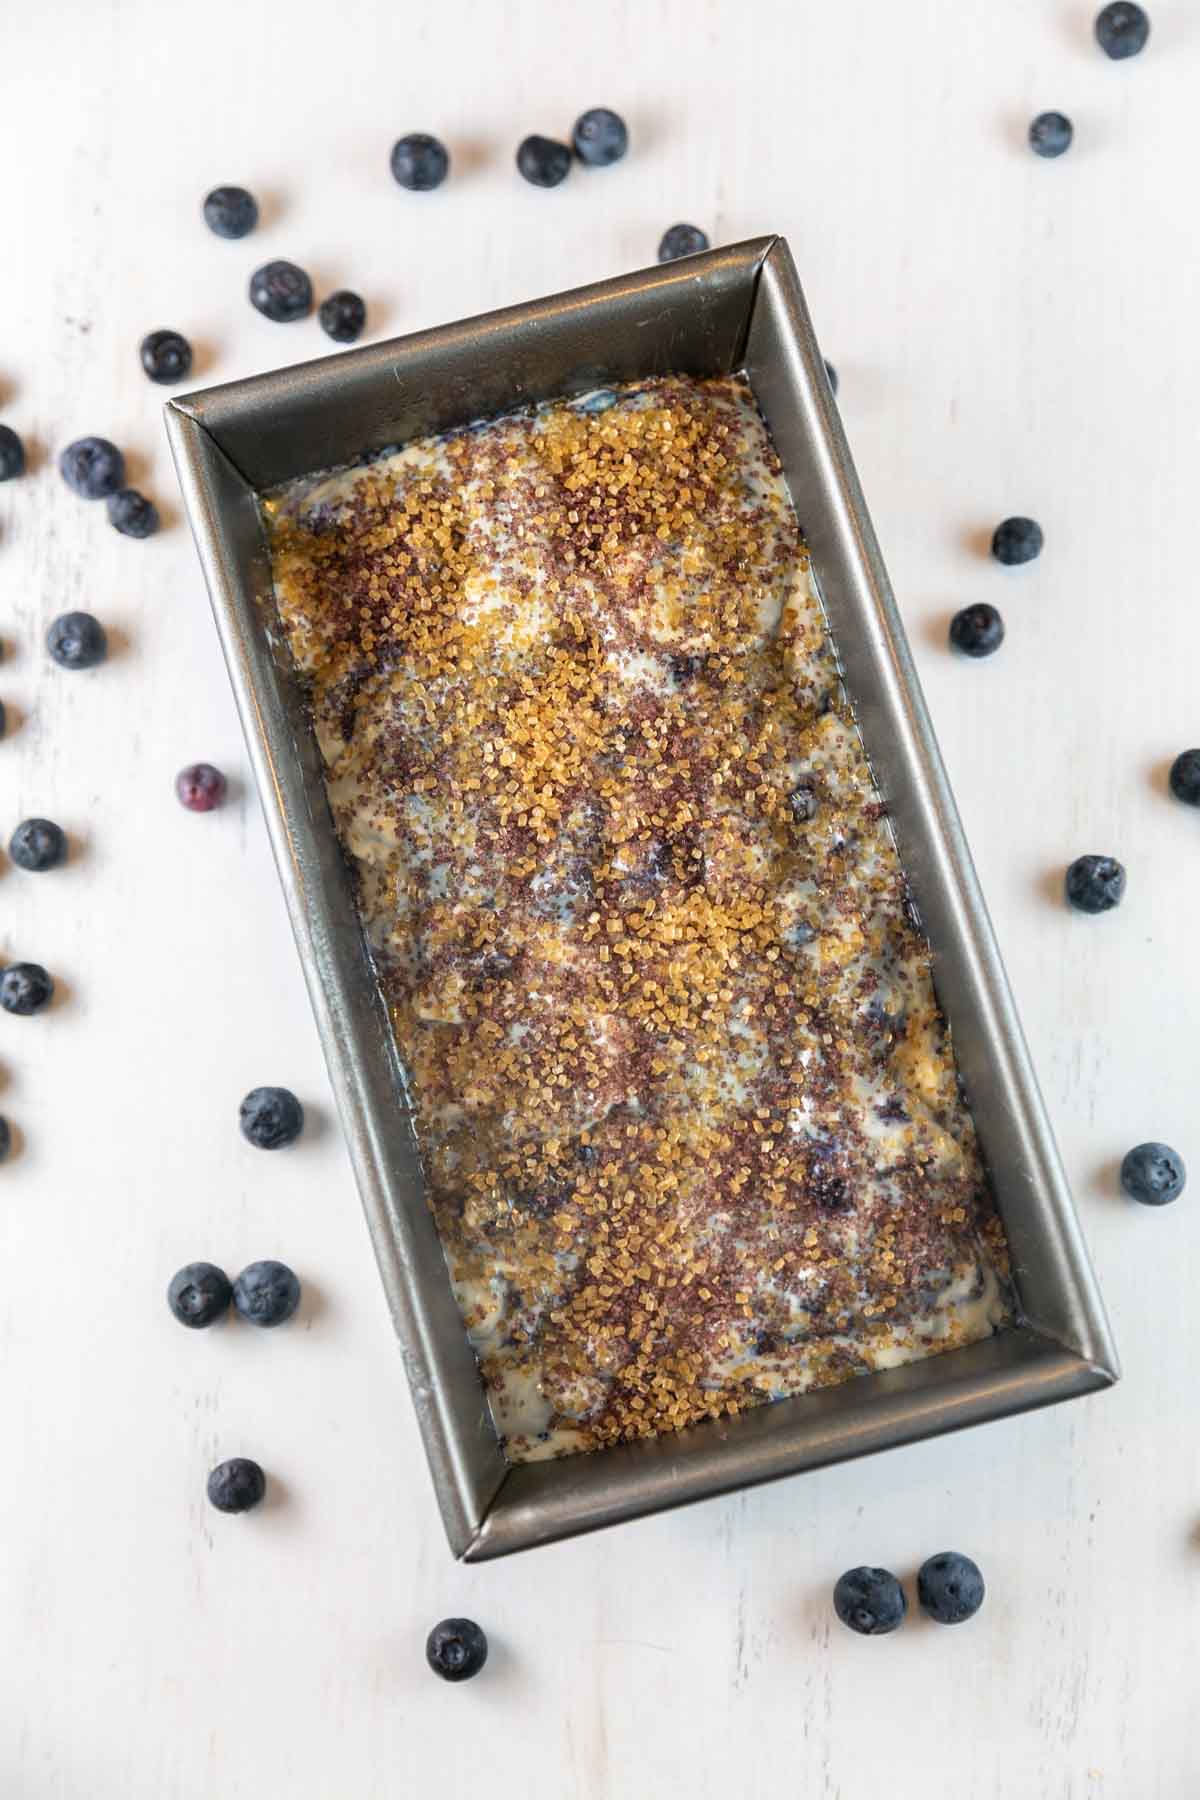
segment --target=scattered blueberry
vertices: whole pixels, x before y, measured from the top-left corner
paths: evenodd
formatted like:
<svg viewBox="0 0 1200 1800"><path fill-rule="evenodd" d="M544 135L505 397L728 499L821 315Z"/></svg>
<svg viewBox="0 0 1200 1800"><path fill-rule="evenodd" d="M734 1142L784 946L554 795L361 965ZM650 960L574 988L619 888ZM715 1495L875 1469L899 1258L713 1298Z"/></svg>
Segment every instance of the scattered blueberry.
<svg viewBox="0 0 1200 1800"><path fill-rule="evenodd" d="M1129 1151L1123 1159L1120 1172L1121 1187L1129 1197L1142 1204L1156 1206L1168 1204L1178 1198L1186 1185L1186 1168L1178 1153L1164 1143L1151 1141L1139 1145Z"/></svg>
<svg viewBox="0 0 1200 1800"><path fill-rule="evenodd" d="M290 1268L275 1260L263 1260L248 1265L236 1278L232 1290L234 1306L243 1318L259 1327L268 1328L280 1325L292 1316L299 1305L301 1294L300 1282Z"/></svg>
<svg viewBox="0 0 1200 1800"><path fill-rule="evenodd" d="M1073 907L1091 914L1098 914L1119 906L1125 889L1126 877L1124 868L1116 859L1101 855L1085 855L1076 859L1068 868L1065 881L1066 898Z"/></svg>
<svg viewBox="0 0 1200 1800"><path fill-rule="evenodd" d="M300 1100L289 1090L283 1087L261 1086L248 1093L240 1104L239 1119L242 1132L249 1142L259 1148L273 1150L290 1145L300 1136L304 1122L304 1113Z"/></svg>
<svg viewBox="0 0 1200 1800"><path fill-rule="evenodd" d="M581 161L592 166L610 165L625 155L628 145L628 133L623 118L608 108L593 108L583 113L576 122L572 136L573 149Z"/></svg>
<svg viewBox="0 0 1200 1800"><path fill-rule="evenodd" d="M1145 47L1150 31L1150 21L1143 8L1126 0L1113 0L1113 3L1104 6L1097 16L1095 23L1095 35L1100 46L1111 59L1122 60L1138 54Z"/></svg>
<svg viewBox="0 0 1200 1800"><path fill-rule="evenodd" d="M254 197L242 187L225 185L214 188L203 201L203 214L206 224L215 235L225 239L239 239L250 233L258 223L258 208Z"/></svg>
<svg viewBox="0 0 1200 1800"><path fill-rule="evenodd" d="M273 260L256 270L250 279L249 296L252 306L272 322L292 322L309 315L313 301L312 286L308 275L296 265L286 260Z"/></svg>
<svg viewBox="0 0 1200 1800"><path fill-rule="evenodd" d="M571 152L565 144L537 135L529 135L520 143L516 155L516 162L519 173L530 183L545 188L555 187L566 178L571 166Z"/></svg>
<svg viewBox="0 0 1200 1800"><path fill-rule="evenodd" d="M1031 147L1038 156L1045 158L1054 158L1063 154L1070 146L1073 136L1072 122L1064 114L1054 111L1048 111L1036 116L1029 127L1029 140Z"/></svg>
<svg viewBox="0 0 1200 1800"><path fill-rule="evenodd" d="M411 191L429 191L437 188L445 180L449 167L449 157L445 148L437 138L425 133L410 133L396 142L391 152L390 163L392 175L398 184Z"/></svg>
<svg viewBox="0 0 1200 1800"><path fill-rule="evenodd" d="M46 644L52 659L64 669L75 670L91 668L103 661L107 653L107 641L103 626L91 615L84 612L72 612L60 616L52 622L47 633Z"/></svg>
<svg viewBox="0 0 1200 1800"><path fill-rule="evenodd" d="M237 1457L223 1462L213 1469L207 1478L207 1498L216 1509L226 1514L238 1514L249 1510L260 1503L265 1493L265 1475L260 1465L252 1459Z"/></svg>
<svg viewBox="0 0 1200 1800"><path fill-rule="evenodd" d="M22 821L13 832L9 847L9 854L14 864L28 872L45 872L55 867L65 860L67 852L67 839L60 826L50 820L34 817Z"/></svg>
<svg viewBox="0 0 1200 1800"><path fill-rule="evenodd" d="M124 459L121 451L107 439L92 436L82 438L69 444L59 457L59 469L68 486L79 496L86 499L102 499L120 489L124 483Z"/></svg>
<svg viewBox="0 0 1200 1800"><path fill-rule="evenodd" d="M834 1592L834 1605L838 1618L851 1629L863 1635L883 1635L896 1629L904 1618L907 1604L902 1588L894 1575L882 1568L858 1567L845 1572L837 1582Z"/></svg>
<svg viewBox="0 0 1200 1800"><path fill-rule="evenodd" d="M8 1122L4 1117L0 1115L0 1162L6 1160L11 1151L11 1129Z"/></svg>
<svg viewBox="0 0 1200 1800"><path fill-rule="evenodd" d="M709 240L705 232L696 226L680 222L667 229L660 242L658 250L658 262L663 263L704 251L709 248Z"/></svg>
<svg viewBox="0 0 1200 1800"><path fill-rule="evenodd" d="M924 1611L937 1623L950 1625L964 1622L979 1611L985 1596L985 1584L980 1570L973 1560L958 1552L944 1552L927 1559L918 1572L917 1589L919 1602Z"/></svg>
<svg viewBox="0 0 1200 1800"><path fill-rule="evenodd" d="M359 295L349 290L338 290L321 303L318 313L319 323L329 337L338 343L352 343L359 337L365 325L366 317L365 303Z"/></svg>
<svg viewBox="0 0 1200 1800"><path fill-rule="evenodd" d="M165 329L152 332L143 339L140 348L140 357L143 369L152 381L165 385L179 382L189 374L192 363L192 351L189 343L179 332Z"/></svg>
<svg viewBox="0 0 1200 1800"><path fill-rule="evenodd" d="M121 534L137 539L144 539L154 534L159 528L159 516L153 503L135 489L123 488L107 498L106 507L109 522Z"/></svg>
<svg viewBox="0 0 1200 1800"><path fill-rule="evenodd" d="M824 366L828 382L832 392L836 396L838 389L838 377L836 369L828 360L824 360Z"/></svg>
<svg viewBox="0 0 1200 1800"><path fill-rule="evenodd" d="M223 1270L210 1263L201 1261L184 1266L173 1276L167 1291L168 1304L174 1317L187 1327L196 1329L208 1326L226 1311L232 1301L232 1286Z"/></svg>
<svg viewBox="0 0 1200 1800"><path fill-rule="evenodd" d="M15 478L23 473L25 466L25 457L22 441L12 428L4 424L0 424L0 481Z"/></svg>
<svg viewBox="0 0 1200 1800"><path fill-rule="evenodd" d="M34 963L13 963L0 973L0 1006L16 1016L30 1016L40 1011L49 1003L54 991L53 980L42 966Z"/></svg>
<svg viewBox="0 0 1200 1800"><path fill-rule="evenodd" d="M992 554L1000 563L1011 566L1022 564L1033 560L1041 553L1044 543L1042 528L1032 519L1017 516L1005 519L994 530L991 547Z"/></svg>
<svg viewBox="0 0 1200 1800"><path fill-rule="evenodd" d="M452 1682L464 1681L478 1674L486 1662L488 1654L487 1638L481 1627L472 1620L461 1618L448 1618L438 1623L429 1634L426 1645L426 1655L430 1668L445 1680Z"/></svg>
<svg viewBox="0 0 1200 1800"><path fill-rule="evenodd" d="M1182 751L1172 765L1169 777L1170 790L1177 799L1189 805L1200 806L1200 747Z"/></svg>
<svg viewBox="0 0 1200 1800"><path fill-rule="evenodd" d="M226 780L221 771L211 764L202 762L186 767L177 775L175 785L177 797L183 806L189 810L200 813L212 811L223 802L226 791Z"/></svg>
<svg viewBox="0 0 1200 1800"><path fill-rule="evenodd" d="M976 659L995 653L1003 641L1005 630L1002 618L997 609L989 603L978 602L960 610L951 620L949 631L950 644L965 654Z"/></svg>

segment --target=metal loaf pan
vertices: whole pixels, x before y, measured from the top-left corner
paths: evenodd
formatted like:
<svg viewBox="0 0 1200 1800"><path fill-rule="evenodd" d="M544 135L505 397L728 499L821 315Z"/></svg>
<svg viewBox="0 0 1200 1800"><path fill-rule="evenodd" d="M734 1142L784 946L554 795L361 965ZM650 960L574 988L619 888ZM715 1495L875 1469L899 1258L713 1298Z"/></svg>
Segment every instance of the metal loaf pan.
<svg viewBox="0 0 1200 1800"><path fill-rule="evenodd" d="M765 237L493 314L175 399L166 407L169 435L241 716L310 994L392 1312L448 1537L455 1554L476 1561L1086 1393L1117 1379L1115 1350L905 638L786 242ZM302 475L522 405L660 373L720 374L745 370L772 433L804 529L845 677L935 957L936 980L1012 1252L1021 1323L983 1343L657 1439L557 1461L512 1467L501 1456L427 1205L397 1058L327 806L319 757L278 625L255 493Z"/></svg>

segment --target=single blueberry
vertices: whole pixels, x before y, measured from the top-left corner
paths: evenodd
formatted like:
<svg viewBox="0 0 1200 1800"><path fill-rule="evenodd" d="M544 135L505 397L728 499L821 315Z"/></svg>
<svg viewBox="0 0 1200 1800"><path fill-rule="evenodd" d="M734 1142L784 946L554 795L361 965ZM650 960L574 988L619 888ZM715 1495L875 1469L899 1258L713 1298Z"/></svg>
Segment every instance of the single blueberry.
<svg viewBox="0 0 1200 1800"><path fill-rule="evenodd" d="M11 1129L7 1120L0 1114L0 1162L6 1160L11 1151Z"/></svg>
<svg viewBox="0 0 1200 1800"><path fill-rule="evenodd" d="M438 1623L429 1634L426 1645L426 1656L431 1670L449 1682L459 1682L472 1678L484 1667L488 1654L487 1638L480 1626L471 1620L463 1618L448 1618Z"/></svg>
<svg viewBox="0 0 1200 1800"><path fill-rule="evenodd" d="M977 602L961 610L950 620L949 637L951 645L968 656L979 658L993 654L1004 640L1005 629L1001 615L991 603Z"/></svg>
<svg viewBox="0 0 1200 1800"><path fill-rule="evenodd" d="M57 866L65 860L67 853L67 839L60 826L48 819L33 817L22 821L15 829L10 840L9 853L14 864L28 872L45 872Z"/></svg>
<svg viewBox="0 0 1200 1800"><path fill-rule="evenodd" d="M294 1314L300 1302L301 1286L292 1270L280 1262L268 1259L249 1264L236 1278L232 1290L234 1307L243 1318L259 1327L270 1328L280 1325Z"/></svg>
<svg viewBox="0 0 1200 1800"><path fill-rule="evenodd" d="M65 669L76 670L91 668L103 661L107 653L107 640L102 626L92 615L82 612L72 612L56 618L48 629L46 641L48 650L53 660Z"/></svg>
<svg viewBox="0 0 1200 1800"><path fill-rule="evenodd" d="M177 331L165 329L152 332L143 339L140 348L140 360L145 373L154 382L166 385L181 381L189 374L192 363L192 350L188 341Z"/></svg>
<svg viewBox="0 0 1200 1800"><path fill-rule="evenodd" d="M1063 154L1070 146L1073 136L1072 122L1062 113L1055 111L1047 111L1034 118L1029 129L1029 140L1031 147L1038 156L1045 158L1054 158Z"/></svg>
<svg viewBox="0 0 1200 1800"><path fill-rule="evenodd" d="M53 980L42 966L34 963L13 963L0 973L0 1006L16 1016L31 1016L46 1008L54 992Z"/></svg>
<svg viewBox="0 0 1200 1800"><path fill-rule="evenodd" d="M788 805L794 819L800 823L808 823L816 816L819 804L814 785L811 781L802 781L788 794Z"/></svg>
<svg viewBox="0 0 1200 1800"><path fill-rule="evenodd" d="M1003 564L1012 566L1022 564L1035 559L1042 552L1044 537L1040 525L1032 519L1016 516L1005 519L994 530L991 547L992 555Z"/></svg>
<svg viewBox="0 0 1200 1800"><path fill-rule="evenodd" d="M144 539L154 534L159 528L159 516L153 503L139 492L131 488L123 488L107 498L106 507L109 522L121 534L137 539Z"/></svg>
<svg viewBox="0 0 1200 1800"><path fill-rule="evenodd" d="M212 1470L207 1479L207 1498L216 1509L226 1514L238 1514L249 1510L260 1503L265 1493L265 1475L260 1465L252 1459L237 1457L221 1463Z"/></svg>
<svg viewBox="0 0 1200 1800"><path fill-rule="evenodd" d="M223 185L210 190L203 203L203 214L206 224L215 235L225 239L239 239L250 233L258 223L258 208L254 197L241 186Z"/></svg>
<svg viewBox="0 0 1200 1800"><path fill-rule="evenodd" d="M366 320L365 303L359 295L349 290L339 290L332 294L321 303L318 312L319 323L329 337L338 343L352 343L359 337L364 328Z"/></svg>
<svg viewBox="0 0 1200 1800"><path fill-rule="evenodd" d="M289 1145L297 1139L303 1127L304 1115L301 1103L291 1091L283 1087L263 1086L250 1091L240 1104L239 1117L242 1133L250 1143L262 1149L273 1150Z"/></svg>
<svg viewBox="0 0 1200 1800"><path fill-rule="evenodd" d="M390 158L391 172L397 183L410 191L429 191L437 188L445 180L449 167L449 157L445 148L437 138L425 133L410 133L394 143Z"/></svg>
<svg viewBox="0 0 1200 1800"><path fill-rule="evenodd" d="M265 317L274 322L293 322L307 316L311 310L313 301L312 285L308 275L296 265L286 260L274 260L258 268L252 275L249 286L249 297L252 305Z"/></svg>
<svg viewBox="0 0 1200 1800"><path fill-rule="evenodd" d="M839 382L836 368L828 360L824 360L824 366L828 381L832 392L836 396L838 389Z"/></svg>
<svg viewBox="0 0 1200 1800"><path fill-rule="evenodd" d="M545 188L555 187L566 178L571 166L571 153L566 145L538 135L529 135L520 143L516 155L516 164L521 175L530 183Z"/></svg>
<svg viewBox="0 0 1200 1800"><path fill-rule="evenodd" d="M222 803L226 792L226 781L224 775L213 765L201 762L187 767L177 775L175 785L177 797L186 809L202 813L212 811Z"/></svg>
<svg viewBox="0 0 1200 1800"><path fill-rule="evenodd" d="M124 459L122 453L113 443L101 437L90 436L73 441L59 456L59 469L68 486L80 497L88 499L103 499L119 490L124 484Z"/></svg>
<svg viewBox="0 0 1200 1800"><path fill-rule="evenodd" d="M1180 752L1172 765L1169 777L1170 789L1175 798L1189 805L1200 806L1200 747Z"/></svg>
<svg viewBox="0 0 1200 1800"><path fill-rule="evenodd" d="M951 1625L964 1622L979 1611L985 1596L985 1584L980 1570L971 1558L956 1552L944 1552L927 1559L918 1572L917 1583L918 1600L924 1611L938 1623Z"/></svg>
<svg viewBox="0 0 1200 1800"><path fill-rule="evenodd" d="M708 250L709 240L705 232L696 226L685 223L678 223L667 229L663 235L658 248L658 262L663 263Z"/></svg>
<svg viewBox="0 0 1200 1800"><path fill-rule="evenodd" d="M1168 1204L1178 1198L1186 1185L1186 1168L1180 1155L1164 1143L1152 1141L1137 1145L1125 1155L1121 1164L1120 1179L1123 1190L1129 1197L1142 1204L1156 1206Z"/></svg>
<svg viewBox="0 0 1200 1800"><path fill-rule="evenodd" d="M1073 861L1066 872L1065 889L1067 901L1077 909L1092 914L1098 914L1112 909L1119 905L1124 894L1126 879L1124 867L1115 858L1102 855L1084 855Z"/></svg>
<svg viewBox="0 0 1200 1800"><path fill-rule="evenodd" d="M1095 21L1095 35L1100 46L1111 59L1122 60L1138 54L1145 47L1150 31L1150 21L1143 8L1126 0L1115 0L1102 8Z"/></svg>
<svg viewBox="0 0 1200 1800"><path fill-rule="evenodd" d="M576 122L572 136L573 149L581 161L592 166L610 165L625 155L628 145L628 132L623 119L609 108L593 108L583 113Z"/></svg>
<svg viewBox="0 0 1200 1800"><path fill-rule="evenodd" d="M15 478L23 473L25 466L24 448L21 439L11 427L0 423L0 481Z"/></svg>
<svg viewBox="0 0 1200 1800"><path fill-rule="evenodd" d="M167 1291L168 1304L174 1317L187 1327L197 1329L210 1325L228 1309L232 1299L232 1286L225 1272L211 1263L201 1261L184 1266L173 1276Z"/></svg>
<svg viewBox="0 0 1200 1800"><path fill-rule="evenodd" d="M837 1582L834 1592L834 1605L838 1618L851 1629L863 1635L883 1635L896 1629L904 1618L907 1604L903 1591L896 1577L884 1568L858 1567L845 1572Z"/></svg>

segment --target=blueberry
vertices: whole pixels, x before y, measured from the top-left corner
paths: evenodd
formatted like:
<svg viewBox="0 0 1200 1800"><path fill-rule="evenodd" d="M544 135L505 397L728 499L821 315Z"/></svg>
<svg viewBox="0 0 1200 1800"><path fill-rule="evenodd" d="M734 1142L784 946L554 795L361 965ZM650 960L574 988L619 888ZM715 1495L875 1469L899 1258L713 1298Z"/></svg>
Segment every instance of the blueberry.
<svg viewBox="0 0 1200 1800"><path fill-rule="evenodd" d="M1029 127L1029 140L1031 147L1038 156L1045 158L1054 158L1062 155L1070 146L1073 136L1072 122L1064 115L1055 111L1047 111L1036 116Z"/></svg>
<svg viewBox="0 0 1200 1800"><path fill-rule="evenodd" d="M296 265L286 260L273 260L256 270L250 279L249 296L252 306L272 322L292 322L309 315L313 301L312 286L308 275Z"/></svg>
<svg viewBox="0 0 1200 1800"><path fill-rule="evenodd" d="M788 805L794 819L800 823L808 823L816 816L818 809L818 800L812 781L802 781L788 794Z"/></svg>
<svg viewBox="0 0 1200 1800"><path fill-rule="evenodd" d="M102 626L92 615L82 612L72 612L56 618L48 629L46 641L48 650L53 660L65 669L76 670L91 668L103 661L107 653L107 640Z"/></svg>
<svg viewBox="0 0 1200 1800"><path fill-rule="evenodd" d="M6 1011L19 1016L32 1016L47 1006L54 992L54 985L51 977L42 966L34 963L13 963L0 973L0 1004Z"/></svg>
<svg viewBox="0 0 1200 1800"><path fill-rule="evenodd" d="M212 811L222 803L226 792L226 781L224 775L213 765L201 762L187 767L177 775L175 785L177 797L186 809L201 813Z"/></svg>
<svg viewBox="0 0 1200 1800"><path fill-rule="evenodd" d="M79 496L86 499L102 499L120 489L124 483L124 459L121 451L107 439L92 436L73 441L59 456L59 469L68 486Z"/></svg>
<svg viewBox="0 0 1200 1800"><path fill-rule="evenodd" d="M239 1314L250 1323L263 1328L277 1327L291 1317L299 1305L301 1294L300 1282L290 1268L275 1260L263 1260L248 1265L236 1278L232 1288L233 1302Z"/></svg>
<svg viewBox="0 0 1200 1800"><path fill-rule="evenodd" d="M14 478L23 473L25 466L25 457L22 441L12 428L4 424L0 424L0 481Z"/></svg>
<svg viewBox="0 0 1200 1800"><path fill-rule="evenodd" d="M667 229L660 242L658 250L658 262L663 263L704 251L709 248L709 240L705 232L696 226L680 222Z"/></svg>
<svg viewBox="0 0 1200 1800"><path fill-rule="evenodd" d="M519 173L530 183L545 188L555 187L566 178L571 166L571 152L565 144L537 135L529 135L520 143L516 155L516 162Z"/></svg>
<svg viewBox="0 0 1200 1800"><path fill-rule="evenodd" d="M838 1618L851 1629L863 1635L883 1635L896 1629L904 1618L907 1604L902 1588L894 1575L882 1568L858 1567L845 1572L837 1582L834 1592L834 1605Z"/></svg>
<svg viewBox="0 0 1200 1800"><path fill-rule="evenodd" d="M149 379L160 384L171 384L184 380L190 371L192 363L192 351L189 343L179 332L166 329L152 332L143 339L140 348L140 357L142 366Z"/></svg>
<svg viewBox="0 0 1200 1800"><path fill-rule="evenodd" d="M430 1668L448 1682L460 1682L472 1678L483 1668L488 1656L487 1638L481 1627L472 1620L461 1618L448 1618L438 1623L429 1634L426 1645L426 1655Z"/></svg>
<svg viewBox="0 0 1200 1800"><path fill-rule="evenodd" d="M410 191L430 191L440 186L448 173L449 157L445 148L437 138L425 133L410 133L394 143L390 159L391 172L397 183Z"/></svg>
<svg viewBox="0 0 1200 1800"><path fill-rule="evenodd" d="M828 382L831 390L836 397L838 390L838 377L836 368L828 360L824 360L824 366Z"/></svg>
<svg viewBox="0 0 1200 1800"><path fill-rule="evenodd" d="M207 1479L207 1498L216 1509L228 1515L246 1512L260 1503L265 1493L265 1475L260 1465L251 1459L235 1457L220 1464L212 1470Z"/></svg>
<svg viewBox="0 0 1200 1800"><path fill-rule="evenodd" d="M55 867L65 860L67 852L67 839L60 826L50 820L34 817L22 821L13 832L9 847L9 854L14 864L28 872L45 872Z"/></svg>
<svg viewBox="0 0 1200 1800"><path fill-rule="evenodd" d="M1092 914L1098 914L1119 906L1124 893L1126 880L1125 869L1116 859L1101 855L1084 855L1073 861L1066 873L1065 888L1067 901L1077 909Z"/></svg>
<svg viewBox="0 0 1200 1800"><path fill-rule="evenodd" d="M0 1115L0 1162L6 1161L11 1149L11 1129L8 1122L4 1117Z"/></svg>
<svg viewBox="0 0 1200 1800"><path fill-rule="evenodd" d="M1139 1145L1129 1151L1123 1159L1120 1172L1121 1187L1129 1197L1142 1204L1156 1206L1168 1204L1179 1197L1186 1183L1186 1168L1178 1153L1163 1143L1151 1141Z"/></svg>
<svg viewBox="0 0 1200 1800"><path fill-rule="evenodd" d="M318 313L319 323L329 337L338 343L350 343L355 341L364 329L366 318L365 304L360 296L350 290L338 290L321 303Z"/></svg>
<svg viewBox="0 0 1200 1800"><path fill-rule="evenodd" d="M154 534L159 528L159 516L153 503L135 489L123 488L107 498L106 507L109 522L121 534L137 539L144 539Z"/></svg>
<svg viewBox="0 0 1200 1800"><path fill-rule="evenodd" d="M985 1585L981 1572L973 1560L957 1552L944 1552L927 1559L918 1571L917 1588L919 1602L924 1611L937 1623L950 1625L964 1622L979 1611L985 1596Z"/></svg>
<svg viewBox="0 0 1200 1800"><path fill-rule="evenodd" d="M575 123L571 142L580 161L592 166L610 165L625 155L628 145L628 132L623 119L616 113L606 108L593 108L583 113Z"/></svg>
<svg viewBox="0 0 1200 1800"><path fill-rule="evenodd" d="M1189 805L1200 806L1200 747L1182 751L1172 765L1169 777L1170 790L1177 799Z"/></svg>
<svg viewBox="0 0 1200 1800"><path fill-rule="evenodd" d="M201 1261L184 1266L173 1276L167 1291L168 1304L174 1317L187 1327L197 1329L210 1325L228 1309L232 1298L232 1286L223 1270L210 1263Z"/></svg>
<svg viewBox="0 0 1200 1800"><path fill-rule="evenodd" d="M1042 551L1044 539L1041 527L1032 519L1017 516L1005 519L995 529L991 545L992 555L1001 563L1009 566L1022 564L1035 559Z"/></svg>
<svg viewBox="0 0 1200 1800"><path fill-rule="evenodd" d="M263 1086L248 1092L240 1105L239 1118L242 1132L249 1142L259 1148L273 1150L289 1145L297 1139L303 1127L304 1115L301 1103L291 1091L283 1087Z"/></svg>
<svg viewBox="0 0 1200 1800"><path fill-rule="evenodd" d="M971 657L980 658L994 653L1004 640L1005 630L1001 616L995 607L985 602L979 602L962 609L952 617L949 629L949 639L952 646Z"/></svg>
<svg viewBox="0 0 1200 1800"><path fill-rule="evenodd" d="M258 223L258 208L254 197L242 187L225 185L212 189L203 202L203 214L206 224L215 235L225 239L239 239L250 233Z"/></svg>
<svg viewBox="0 0 1200 1800"><path fill-rule="evenodd" d="M1122 60L1138 54L1145 47L1150 31L1150 21L1143 8L1126 0L1113 0L1113 3L1104 6L1097 16L1095 23L1095 35L1100 46L1111 59Z"/></svg>

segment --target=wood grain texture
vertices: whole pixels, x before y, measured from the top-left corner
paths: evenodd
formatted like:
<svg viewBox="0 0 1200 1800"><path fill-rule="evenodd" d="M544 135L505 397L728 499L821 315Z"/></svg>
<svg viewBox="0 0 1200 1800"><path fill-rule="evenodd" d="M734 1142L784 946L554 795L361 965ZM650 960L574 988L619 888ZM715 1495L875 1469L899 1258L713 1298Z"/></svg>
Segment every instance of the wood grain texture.
<svg viewBox="0 0 1200 1800"><path fill-rule="evenodd" d="M1160 1215L1121 1202L1114 1164L1129 1143L1161 1135L1200 1167L1196 1105L1198 820L1166 798L1168 760L1200 737L1193 555L1200 379L1194 203L1200 22L1180 0L1158 0L1147 54L1116 66L1093 47L1090 5L872 0L617 0L605 5L209 0L203 8L58 0L5 19L6 275L0 286L0 410L35 450L30 476L0 489L0 689L13 723L0 751L0 828L39 811L73 833L71 866L39 879L0 865L0 955L45 961L62 995L43 1019L0 1018L0 1104L24 1140L0 1179L0 1791L5 1800L356 1800L504 1792L539 1800L664 1800L780 1792L830 1800L952 1792L961 1800L1182 1800L1200 1786L1191 1689L1200 1646L1195 1262L1200 1190ZM448 1561L324 1074L194 556L178 513L155 390L136 365L142 333L172 325L195 339L202 382L322 353L317 325L270 326L244 300L249 270L276 255L366 295L373 333L402 332L651 261L662 228L681 218L724 240L779 229L792 241L905 615L1115 1324L1126 1381L1097 1399L473 1571ZM905 1573L947 1546L973 1553L990 1582L986 1613L953 1636L915 1618L889 1642L857 1641L831 1620L830 1584L846 1565L878 1561ZM308 1293L300 1322L282 1333L181 1332L161 1298L176 1265L203 1256L234 1269L262 1254L293 1262ZM60 484L52 454L87 430L120 440L169 527L149 544L126 542ZM564 133L582 106L622 109L634 140L628 161L545 194L519 184L511 154L525 132ZM237 1100L259 1081L293 1085L317 1125L294 1152L264 1157L237 1136ZM435 1684L421 1658L428 1624L454 1610L478 1616L495 1644L487 1676L465 1691ZM92 677L55 671L40 648L46 622L70 606L92 607L112 629L116 654ZM1064 863L1088 849L1121 855L1130 884L1120 915L1073 918L1056 899ZM202 1497L208 1465L234 1452L258 1456L274 1482L261 1516L220 1519ZM443 193L403 195L386 170L391 140L410 128L442 134L456 165ZM1010 631L1001 656L973 667L943 648L950 611L983 598L1003 607ZM200 197L218 181L249 184L266 202L258 235L226 245L200 225ZM1048 548L1033 568L1002 571L980 550L998 517L1026 510L1043 520ZM204 819L177 808L172 775L199 756L242 778L231 806ZM1057 164L1023 149L1027 118L1046 106L1073 114L1076 146Z"/></svg>

